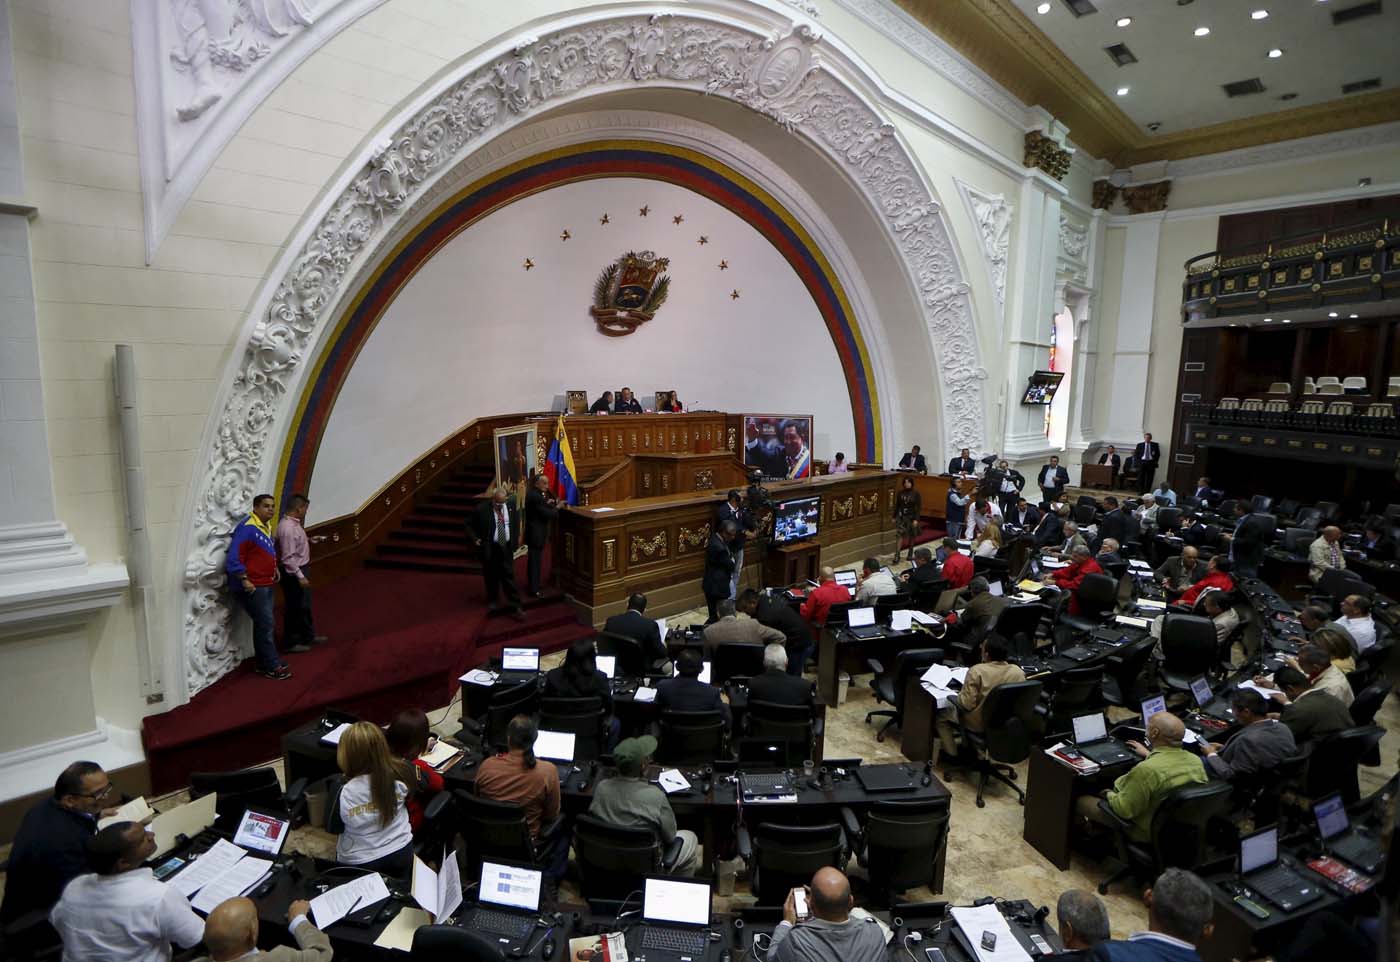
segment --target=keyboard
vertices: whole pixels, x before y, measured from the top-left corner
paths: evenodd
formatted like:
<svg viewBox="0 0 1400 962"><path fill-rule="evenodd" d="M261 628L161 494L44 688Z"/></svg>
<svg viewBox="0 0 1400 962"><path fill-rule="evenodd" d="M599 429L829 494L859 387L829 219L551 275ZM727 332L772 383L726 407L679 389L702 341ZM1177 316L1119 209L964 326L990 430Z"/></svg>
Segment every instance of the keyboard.
<svg viewBox="0 0 1400 962"><path fill-rule="evenodd" d="M1332 853L1348 863L1361 869L1369 874L1373 874L1383 860L1385 854L1376 843L1368 841L1355 835L1348 835L1327 843L1327 847Z"/></svg>
<svg viewBox="0 0 1400 962"><path fill-rule="evenodd" d="M791 794L794 790L790 778L786 773L756 774L749 774L745 773L742 777L742 792L747 795L780 795Z"/></svg>
<svg viewBox="0 0 1400 962"><path fill-rule="evenodd" d="M1070 648L1062 650L1057 654L1075 661L1081 661L1086 660L1094 656L1094 652L1081 646L1075 646Z"/></svg>
<svg viewBox="0 0 1400 962"><path fill-rule="evenodd" d="M1249 886L1272 901L1293 893L1300 886L1300 880L1290 869L1282 865L1276 865L1269 868L1249 875L1246 880Z"/></svg>
<svg viewBox="0 0 1400 962"><path fill-rule="evenodd" d="M472 919L472 927L495 934L518 939L523 938L535 927L535 920L531 917L525 917L511 913L482 908L478 908Z"/></svg>
<svg viewBox="0 0 1400 962"><path fill-rule="evenodd" d="M642 940L642 948L672 952L691 957L703 955L708 941L708 936L706 932L652 926L648 925L644 930Z"/></svg>
<svg viewBox="0 0 1400 962"><path fill-rule="evenodd" d="M1101 765L1113 764L1133 758L1135 754L1124 745L1112 740L1101 742L1076 746L1082 755Z"/></svg>

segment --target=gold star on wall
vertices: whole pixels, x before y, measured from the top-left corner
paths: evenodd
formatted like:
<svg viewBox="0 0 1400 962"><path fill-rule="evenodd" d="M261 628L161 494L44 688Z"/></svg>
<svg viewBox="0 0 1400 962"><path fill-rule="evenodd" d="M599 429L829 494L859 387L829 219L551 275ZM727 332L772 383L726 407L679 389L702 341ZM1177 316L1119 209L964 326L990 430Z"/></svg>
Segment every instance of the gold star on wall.
<svg viewBox="0 0 1400 962"><path fill-rule="evenodd" d="M639 209L639 216L644 217L648 216L650 210L649 205L645 205Z"/></svg>
<svg viewBox="0 0 1400 962"><path fill-rule="evenodd" d="M534 262L530 258L526 258L523 264L524 270L528 271L535 266Z"/></svg>
<svg viewBox="0 0 1400 962"><path fill-rule="evenodd" d="M709 243L707 236L701 235L698 239L698 244L703 246Z"/></svg>
<svg viewBox="0 0 1400 962"><path fill-rule="evenodd" d="M599 220L600 225L607 226L610 222L610 216L605 212Z"/></svg>
<svg viewBox="0 0 1400 962"><path fill-rule="evenodd" d="M572 236L570 232L565 228L560 235L560 239L565 242L569 240Z"/></svg>
<svg viewBox="0 0 1400 962"><path fill-rule="evenodd" d="M731 291L730 296L732 300L737 300L740 296L740 292L736 289Z"/></svg>
<svg viewBox="0 0 1400 962"><path fill-rule="evenodd" d="M679 214L673 217L673 224L680 225L684 220L684 216Z"/></svg>
<svg viewBox="0 0 1400 962"><path fill-rule="evenodd" d="M727 260L721 260L717 268L722 271L728 269L729 267Z"/></svg>

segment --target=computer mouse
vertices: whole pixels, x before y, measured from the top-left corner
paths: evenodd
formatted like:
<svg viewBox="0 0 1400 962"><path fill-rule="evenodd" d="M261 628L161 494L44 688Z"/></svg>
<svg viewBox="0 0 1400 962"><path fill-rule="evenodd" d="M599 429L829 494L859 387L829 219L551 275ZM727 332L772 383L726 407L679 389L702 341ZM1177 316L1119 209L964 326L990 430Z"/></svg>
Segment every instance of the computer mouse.
<svg viewBox="0 0 1400 962"><path fill-rule="evenodd" d="M921 783L924 787L931 785L931 776L926 773L921 779Z"/></svg>
<svg viewBox="0 0 1400 962"><path fill-rule="evenodd" d="M551 937L545 939L541 947L541 957L544 959L551 959L554 955L556 948L556 944L553 938Z"/></svg>

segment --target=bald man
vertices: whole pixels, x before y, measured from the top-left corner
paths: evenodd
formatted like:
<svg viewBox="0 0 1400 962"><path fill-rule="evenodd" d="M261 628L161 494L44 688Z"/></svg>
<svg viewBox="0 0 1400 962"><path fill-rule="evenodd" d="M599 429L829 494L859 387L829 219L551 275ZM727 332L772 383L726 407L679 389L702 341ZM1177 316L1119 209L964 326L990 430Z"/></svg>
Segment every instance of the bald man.
<svg viewBox="0 0 1400 962"><path fill-rule="evenodd" d="M1129 741L1128 745L1142 760L1116 781L1112 789L1103 794L1114 814L1131 824L1130 835L1136 840L1149 840L1153 815L1158 806L1173 790L1188 785L1204 783L1208 780L1200 758L1182 747L1185 730L1182 720L1167 712L1159 712L1148 718L1147 737L1150 748L1136 741ZM1077 801L1077 811L1084 819L1105 824L1108 819L1098 806L1099 796L1085 795Z"/></svg>
<svg viewBox="0 0 1400 962"><path fill-rule="evenodd" d="M774 932L767 958L768 962L883 962L886 956L885 938L879 926L868 915L853 919L850 914L854 904L848 878L835 868L827 867L818 870L805 890L810 917L800 923L797 919L794 894L790 892L784 904L784 917Z"/></svg>
<svg viewBox="0 0 1400 962"><path fill-rule="evenodd" d="M309 921L310 903L304 900L293 901L288 909L289 931L300 947L278 946L267 952L260 952L257 948L259 921L256 905L250 899L241 897L225 900L209 914L205 924L204 941L209 954L196 962L227 962L253 956L273 962L331 962L332 950L329 938Z"/></svg>
<svg viewBox="0 0 1400 962"><path fill-rule="evenodd" d="M1347 567L1341 547L1341 529L1335 526L1329 526L1322 529L1318 538L1311 543L1309 549L1309 579L1316 584L1325 572L1332 569L1343 570Z"/></svg>
<svg viewBox="0 0 1400 962"><path fill-rule="evenodd" d="M832 604L845 604L851 600L851 594L846 588L836 582L834 570L831 566L823 566L819 576L820 584L808 594L800 609L800 615L814 626L818 631L825 626Z"/></svg>

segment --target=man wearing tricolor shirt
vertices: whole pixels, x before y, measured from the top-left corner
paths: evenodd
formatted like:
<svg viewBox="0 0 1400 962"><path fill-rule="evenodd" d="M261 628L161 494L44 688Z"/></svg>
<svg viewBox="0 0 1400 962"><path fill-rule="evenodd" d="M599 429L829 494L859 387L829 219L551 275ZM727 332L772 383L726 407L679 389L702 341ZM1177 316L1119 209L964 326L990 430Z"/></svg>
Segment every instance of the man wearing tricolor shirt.
<svg viewBox="0 0 1400 962"><path fill-rule="evenodd" d="M273 496L269 494L259 494L254 498L252 513L234 529L227 552L225 566L230 592L252 621L256 669L259 674L277 680L291 679L290 669L277 651L274 635L274 586L279 580L276 546L272 521L275 512Z"/></svg>
<svg viewBox="0 0 1400 962"><path fill-rule="evenodd" d="M795 419L783 421L781 428L781 438L785 463L785 479L807 478L811 472L811 455L807 441L802 435L802 423Z"/></svg>

